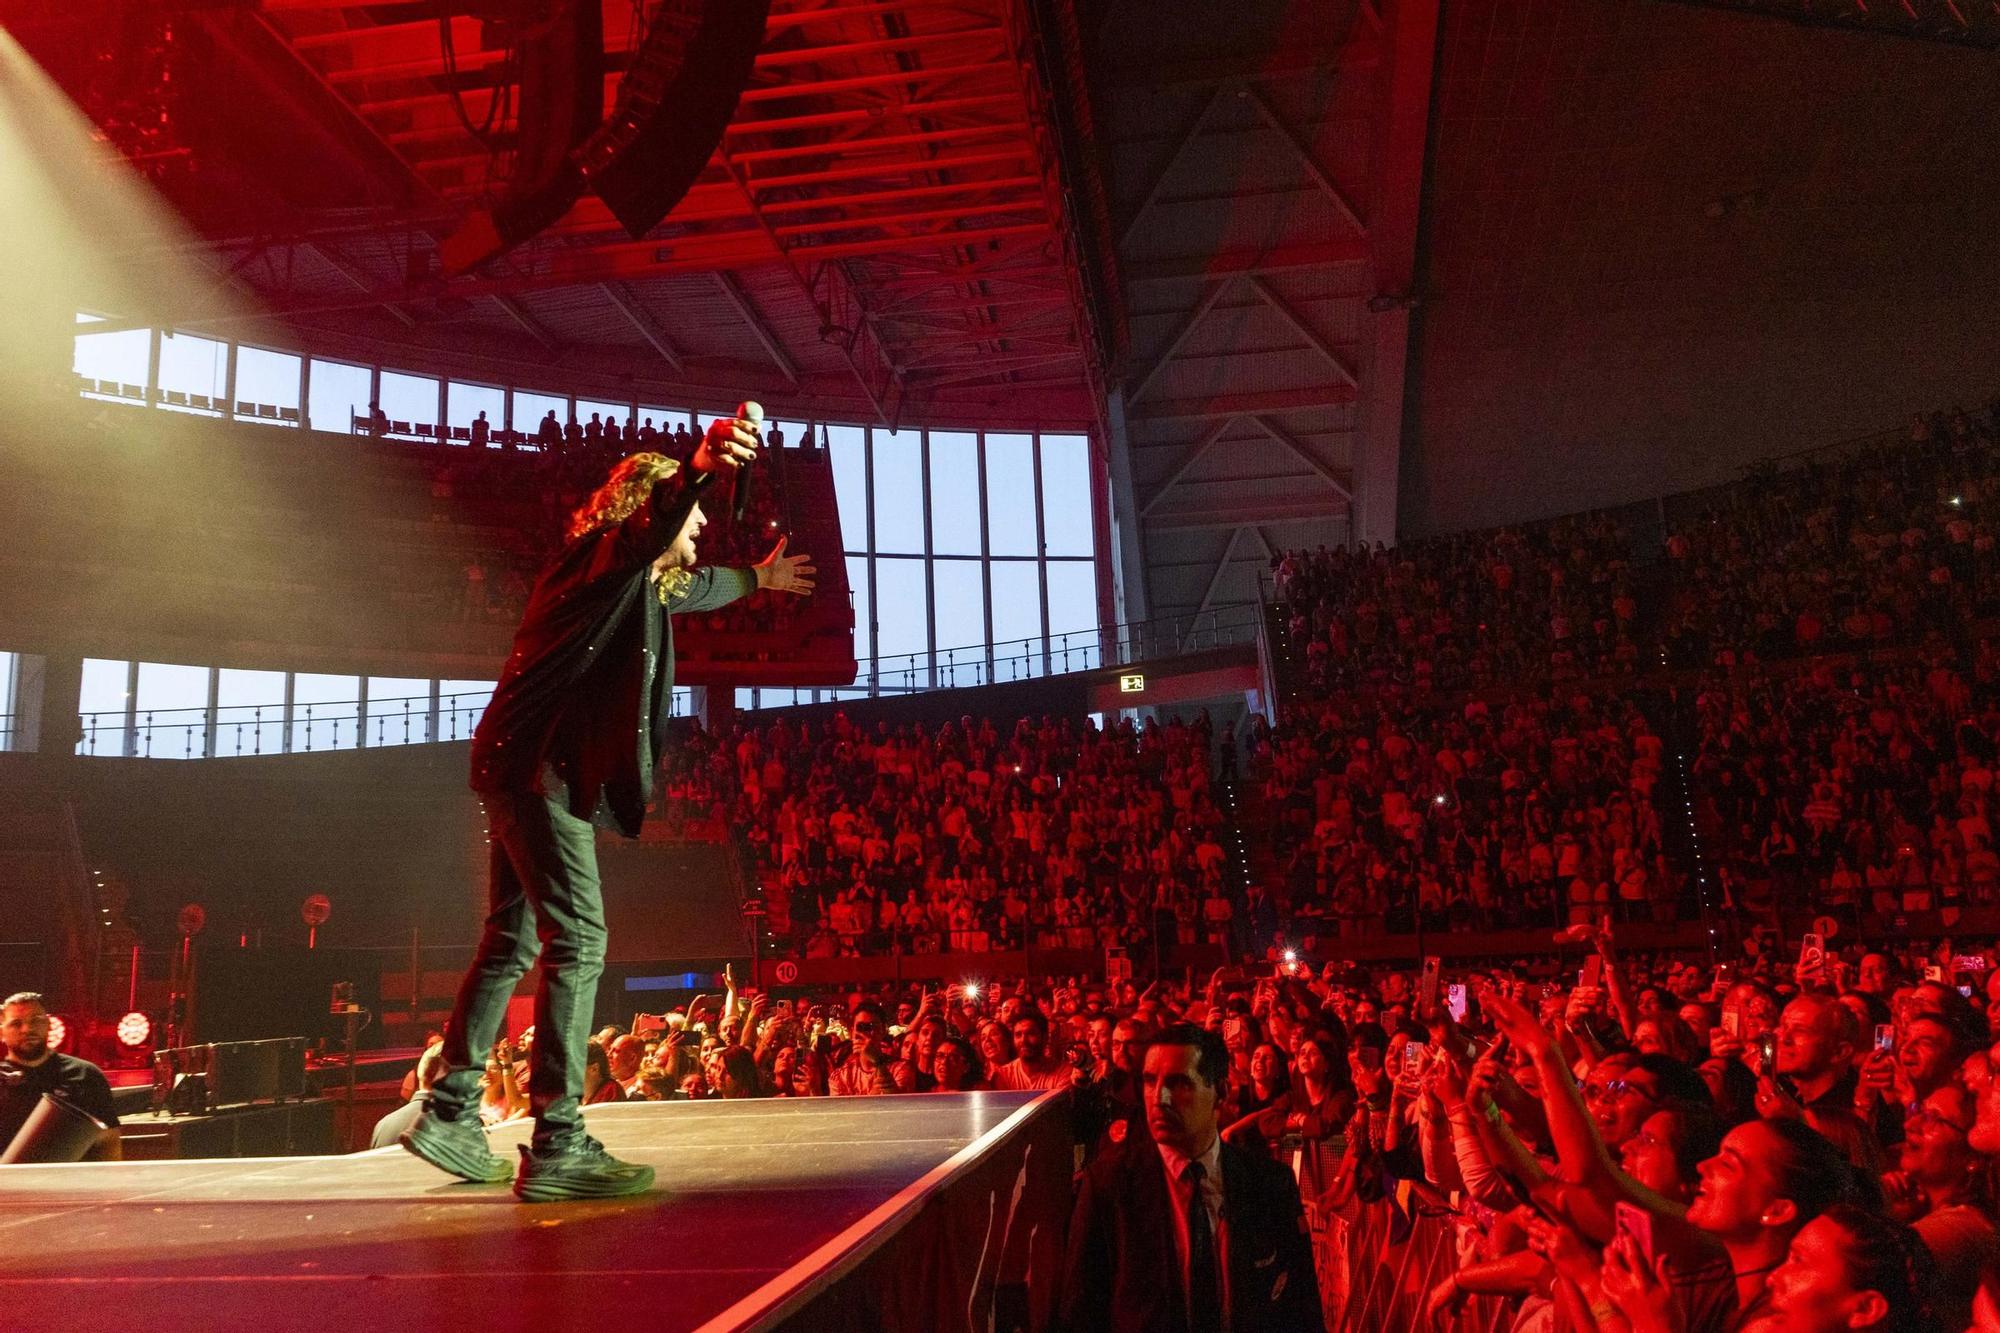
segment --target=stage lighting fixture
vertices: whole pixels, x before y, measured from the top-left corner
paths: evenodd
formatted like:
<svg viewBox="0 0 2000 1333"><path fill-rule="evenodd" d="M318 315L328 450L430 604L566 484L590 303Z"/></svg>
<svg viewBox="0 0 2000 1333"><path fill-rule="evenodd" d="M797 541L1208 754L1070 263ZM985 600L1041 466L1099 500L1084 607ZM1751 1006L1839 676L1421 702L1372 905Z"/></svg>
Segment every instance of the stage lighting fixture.
<svg viewBox="0 0 2000 1333"><path fill-rule="evenodd" d="M152 1033L151 1019L143 1012L133 1011L124 1015L118 1022L115 1029L117 1038L121 1045L130 1048L139 1048L146 1044Z"/></svg>
<svg viewBox="0 0 2000 1333"><path fill-rule="evenodd" d="M50 1013L49 1022L48 1044L51 1050L61 1049L67 1036L67 1027L63 1019L56 1015Z"/></svg>

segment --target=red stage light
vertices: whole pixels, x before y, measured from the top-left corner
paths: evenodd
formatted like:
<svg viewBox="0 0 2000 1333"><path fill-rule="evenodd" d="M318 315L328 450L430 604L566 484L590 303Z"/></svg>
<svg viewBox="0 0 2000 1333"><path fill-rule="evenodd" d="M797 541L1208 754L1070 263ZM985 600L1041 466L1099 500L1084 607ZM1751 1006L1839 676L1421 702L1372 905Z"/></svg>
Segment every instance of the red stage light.
<svg viewBox="0 0 2000 1333"><path fill-rule="evenodd" d="M132 1011L123 1016L116 1025L116 1036L122 1046L136 1048L145 1045L152 1033L152 1023L148 1016L142 1012Z"/></svg>

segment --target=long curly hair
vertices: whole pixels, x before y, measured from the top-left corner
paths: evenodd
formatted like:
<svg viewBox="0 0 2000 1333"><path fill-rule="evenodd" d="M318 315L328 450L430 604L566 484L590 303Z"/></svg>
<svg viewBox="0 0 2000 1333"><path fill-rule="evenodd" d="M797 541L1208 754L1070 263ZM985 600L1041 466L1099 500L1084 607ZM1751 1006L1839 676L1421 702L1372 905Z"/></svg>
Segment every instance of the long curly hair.
<svg viewBox="0 0 2000 1333"><path fill-rule="evenodd" d="M656 452L640 452L625 458L615 466L604 483L571 515L566 537L573 540L597 529L622 522L648 500L654 488L677 474L680 464L675 460Z"/></svg>

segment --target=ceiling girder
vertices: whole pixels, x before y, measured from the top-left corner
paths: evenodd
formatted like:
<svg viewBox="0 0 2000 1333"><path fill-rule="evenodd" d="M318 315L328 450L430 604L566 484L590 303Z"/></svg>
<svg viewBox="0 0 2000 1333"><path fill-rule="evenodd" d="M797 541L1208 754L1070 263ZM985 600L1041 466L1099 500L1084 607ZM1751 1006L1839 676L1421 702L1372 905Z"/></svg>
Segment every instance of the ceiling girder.
<svg viewBox="0 0 2000 1333"><path fill-rule="evenodd" d="M1260 524L1337 519L1349 512L1344 501L1332 494L1323 498L1306 496L1201 503L1158 510L1144 518L1148 532L1190 531L1225 529L1247 524Z"/></svg>
<svg viewBox="0 0 2000 1333"><path fill-rule="evenodd" d="M1290 389L1226 393L1203 397L1163 401L1155 400L1128 412L1130 419L1148 421L1212 418L1265 413L1339 408L1351 405L1357 397L1354 386L1339 384Z"/></svg>
<svg viewBox="0 0 2000 1333"><path fill-rule="evenodd" d="M683 358L654 318L623 282L607 282L600 285L603 292L627 319L641 336L668 364L677 373L684 370Z"/></svg>
<svg viewBox="0 0 2000 1333"><path fill-rule="evenodd" d="M799 380L798 369L732 274L720 271L711 275L714 283L743 320L789 383L796 385Z"/></svg>

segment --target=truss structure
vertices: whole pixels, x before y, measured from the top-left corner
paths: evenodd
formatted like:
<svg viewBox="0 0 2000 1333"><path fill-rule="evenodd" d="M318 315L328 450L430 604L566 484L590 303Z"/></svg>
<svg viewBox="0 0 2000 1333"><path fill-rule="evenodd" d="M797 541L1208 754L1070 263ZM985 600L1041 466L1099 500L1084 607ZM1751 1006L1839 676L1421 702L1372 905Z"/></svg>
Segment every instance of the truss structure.
<svg viewBox="0 0 2000 1333"><path fill-rule="evenodd" d="M208 237L221 265L257 291L263 317L343 332L383 320L419 333L443 323L483 322L553 359L601 364L604 345L623 345L646 374L719 380L751 368L803 405L841 399L884 423L1004 402L1025 421L1089 422L1098 373L1076 291L1063 181L1037 110L1038 62L1020 0L776 0L748 90L701 179L656 230L634 241L595 198L584 198L544 234L463 279L437 277L437 240L503 182L517 131L512 64L465 2L428 6L337 0L246 0L267 61L302 86L300 104L337 105L400 179L356 182L354 211L274 219L255 233ZM629 0L588 0L605 6L607 110L644 28ZM722 348L684 332L696 311L703 327L730 326ZM184 324L198 327L211 312L188 310ZM192 21L222 22L197 5Z"/></svg>

